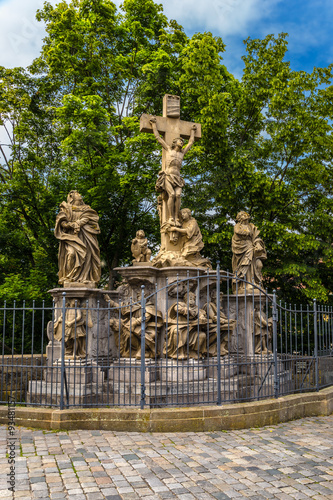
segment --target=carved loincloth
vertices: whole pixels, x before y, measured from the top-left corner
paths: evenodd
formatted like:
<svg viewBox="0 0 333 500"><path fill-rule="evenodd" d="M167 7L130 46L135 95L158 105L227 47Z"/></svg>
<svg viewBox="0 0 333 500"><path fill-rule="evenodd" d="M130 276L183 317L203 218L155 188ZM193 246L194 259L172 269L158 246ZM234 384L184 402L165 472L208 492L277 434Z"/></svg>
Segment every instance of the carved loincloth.
<svg viewBox="0 0 333 500"><path fill-rule="evenodd" d="M185 186L185 182L183 178L179 175L172 174L168 174L164 171L161 171L158 178L156 183L155 188L157 192L162 192L166 191L165 183L167 179L169 182L174 188L179 187L183 188Z"/></svg>

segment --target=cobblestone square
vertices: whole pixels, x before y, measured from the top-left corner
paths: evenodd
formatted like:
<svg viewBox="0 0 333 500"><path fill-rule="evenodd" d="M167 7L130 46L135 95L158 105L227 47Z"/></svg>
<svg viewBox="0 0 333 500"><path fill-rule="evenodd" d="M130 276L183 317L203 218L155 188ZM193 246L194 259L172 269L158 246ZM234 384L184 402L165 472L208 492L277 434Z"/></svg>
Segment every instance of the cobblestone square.
<svg viewBox="0 0 333 500"><path fill-rule="evenodd" d="M0 428L0 478L0 500L12 499L93 500L97 499L120 500L141 499L150 500L178 498L183 500L243 498L260 499L333 499L333 415L326 417L307 418L269 427L231 431L196 433L138 433L84 430L63 432L53 432L16 427L15 495L8 490L7 475L10 470L6 454L7 444L7 428L3 424Z"/></svg>

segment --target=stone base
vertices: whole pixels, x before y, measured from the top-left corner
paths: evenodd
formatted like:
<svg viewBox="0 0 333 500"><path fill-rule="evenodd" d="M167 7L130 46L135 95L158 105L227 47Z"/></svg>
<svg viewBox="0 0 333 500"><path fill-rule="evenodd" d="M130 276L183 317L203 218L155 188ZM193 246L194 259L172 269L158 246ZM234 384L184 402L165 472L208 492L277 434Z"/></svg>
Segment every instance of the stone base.
<svg viewBox="0 0 333 500"><path fill-rule="evenodd" d="M221 358L221 362L220 366L221 374L221 379L227 379L236 375L237 371L236 359L233 357L226 356ZM207 377L217 379L218 368L217 363L217 357L209 357L209 366L207 368ZM206 361L207 365L208 365L208 362Z"/></svg>
<svg viewBox="0 0 333 500"><path fill-rule="evenodd" d="M141 384L141 360L134 358L121 358L113 362L107 370L106 377L109 381L110 384L124 382L128 384ZM159 379L159 369L154 360L145 359L145 382L149 383Z"/></svg>
<svg viewBox="0 0 333 500"><path fill-rule="evenodd" d="M59 359L61 359L61 342L58 341L54 339L52 340L50 340L50 341L46 347L46 351L47 365L51 367L53 363Z"/></svg>
<svg viewBox="0 0 333 500"><path fill-rule="evenodd" d="M145 388L146 404L154 408L162 405L189 404L200 404L209 401L216 404L217 392L217 359L212 357L209 361L211 365L207 367L207 360L195 360L191 359L180 361L168 359L150 360L145 360ZM122 359L114 362L109 369L107 377L107 390L114 405L130 405L139 406L141 398L141 364L139 359ZM229 401L235 398L238 390L238 384L236 378L231 375L235 368L231 369L225 359L221 357L221 393L224 401Z"/></svg>
<svg viewBox="0 0 333 500"><path fill-rule="evenodd" d="M218 390L217 381L213 379L205 379L207 380L185 381L172 384L166 381L156 381L151 383L146 386L145 395L145 405L152 407L173 406L192 404L216 404ZM110 401L113 400L113 406L124 405L139 406L141 398L141 385L138 383L132 385L124 383L110 383L109 389L110 393ZM235 398L238 390L238 385L237 378L234 377L226 381L221 382L221 399L225 402L230 402Z"/></svg>
<svg viewBox="0 0 333 500"><path fill-rule="evenodd" d="M168 405L200 404L210 402L216 404L218 391L217 372L217 358L209 358L209 367L207 360L187 360L159 359L155 365L155 360L145 360L145 388L146 404L152 407ZM123 359L113 363L109 369L107 387L114 405L130 405L139 406L141 398L141 366L138 360ZM235 399L240 387L239 378L234 376L237 370L234 359L221 358L221 397L223 401L231 401Z"/></svg>
<svg viewBox="0 0 333 500"><path fill-rule="evenodd" d="M87 385L76 383L67 383L68 401L65 385L63 399L65 407L68 405L71 406L94 406L98 404L105 404L107 398L103 391L103 387L93 383L85 384ZM38 380L32 380L29 384L27 394L27 407L31 404L40 404L50 406L60 406L61 400L61 383L56 384Z"/></svg>
<svg viewBox="0 0 333 500"><path fill-rule="evenodd" d="M63 285L64 289L69 288L83 288L96 289L96 287L98 283L92 282L78 282L64 281Z"/></svg>
<svg viewBox="0 0 333 500"><path fill-rule="evenodd" d="M68 395L68 402L64 382L64 405L91 406L97 405L120 406L126 405L140 406L141 396L141 360L123 358L102 369L92 359L85 363L79 360L65 359L65 370ZM153 408L168 405L205 404L216 404L218 396L218 375L217 357L208 359L178 361L169 359L145 360L145 404ZM264 397L274 397L274 368L270 368L272 359L257 356L245 359L236 359L236 357L221 357L221 381L220 385L221 401L225 403L232 402L236 399L246 401ZM61 361L57 360L52 366L44 367L43 380L33 380L28 383L27 404L59 405L61 389ZM285 369L283 361L279 360L278 365L279 394L291 392L294 387L292 372ZM252 364L257 357L262 358L262 363L258 365Z"/></svg>
<svg viewBox="0 0 333 500"><path fill-rule="evenodd" d="M159 379L172 385L178 383L182 384L184 382L192 382L200 380L205 380L207 377L207 372L205 362L202 360L196 360L192 359L186 360L178 360L168 359L168 360L162 358L159 362Z"/></svg>
<svg viewBox="0 0 333 500"><path fill-rule="evenodd" d="M209 379L190 382L189 381L175 385L164 384L156 389L153 394L150 394L150 403L151 407L162 405L174 405L199 404L216 404L218 396L218 385L217 380L210 378ZM236 396L238 386L236 376L230 379L221 381L221 402L231 402Z"/></svg>
<svg viewBox="0 0 333 500"><path fill-rule="evenodd" d="M185 382L194 382L200 380L204 380L208 378L217 379L217 357L213 358L197 360L192 359L184 360L164 359L153 360L145 359L145 381L147 384L157 381L167 382L169 384L174 385ZM111 384L121 382L130 383L141 383L141 361L134 358L122 358L113 362L106 371L106 377ZM235 358L221 357L221 380L230 378L237 373L237 367Z"/></svg>
<svg viewBox="0 0 333 500"><path fill-rule="evenodd" d="M85 385L91 383L91 382L99 384L103 383L104 377L104 373L97 363L90 360L71 359L65 358L64 363L66 379L68 384L81 384ZM61 359L57 359L52 366L47 367L43 374L43 379L49 383L53 382L56 384L61 384Z"/></svg>
<svg viewBox="0 0 333 500"><path fill-rule="evenodd" d="M68 404L77 406L86 405L90 405L103 402L103 390L104 374L100 367L96 363L91 360L70 359L66 358L64 363L65 367L64 386L64 400L67 405L66 385L68 393ZM57 359L53 364L46 367L43 372L43 380L30 380L27 392L27 402L31 404L36 403L47 405L60 405L61 383L61 360Z"/></svg>

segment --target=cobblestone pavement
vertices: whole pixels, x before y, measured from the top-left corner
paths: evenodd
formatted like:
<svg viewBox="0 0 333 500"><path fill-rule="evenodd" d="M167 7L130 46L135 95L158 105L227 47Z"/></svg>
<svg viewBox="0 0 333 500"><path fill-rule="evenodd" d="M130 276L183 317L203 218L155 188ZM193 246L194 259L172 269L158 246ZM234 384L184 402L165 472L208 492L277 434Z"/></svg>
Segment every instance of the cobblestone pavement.
<svg viewBox="0 0 333 500"><path fill-rule="evenodd" d="M282 499L333 498L333 416L308 418L265 428L222 432L149 434L103 431L81 431L55 432L16 428L16 489L15 496L8 491L7 476L9 465L6 457L7 437L7 428L0 425L0 498L76 500L87 499L143 499L148 500L178 498L183 500L198 499L220 499L249 497L253 499L277 498Z"/></svg>

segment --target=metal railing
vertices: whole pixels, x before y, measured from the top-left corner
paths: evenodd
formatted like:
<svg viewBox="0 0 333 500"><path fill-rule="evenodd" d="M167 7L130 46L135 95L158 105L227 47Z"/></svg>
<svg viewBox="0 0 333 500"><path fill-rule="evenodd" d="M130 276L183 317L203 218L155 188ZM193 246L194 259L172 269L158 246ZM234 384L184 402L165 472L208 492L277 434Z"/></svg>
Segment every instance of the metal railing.
<svg viewBox="0 0 333 500"><path fill-rule="evenodd" d="M294 306L278 301L276 293L269 294L253 284L218 269L214 272L209 271L174 281L148 294L141 287L141 298L120 299L117 304L108 298L102 304L98 300L94 307L87 301L69 301L64 291L61 300L48 305L5 303L0 309L0 403L5 404L9 398L22 405L60 407L111 407L118 406L157 407L231 403L277 397L292 393L317 390L333 384L333 307L312 305Z"/></svg>

